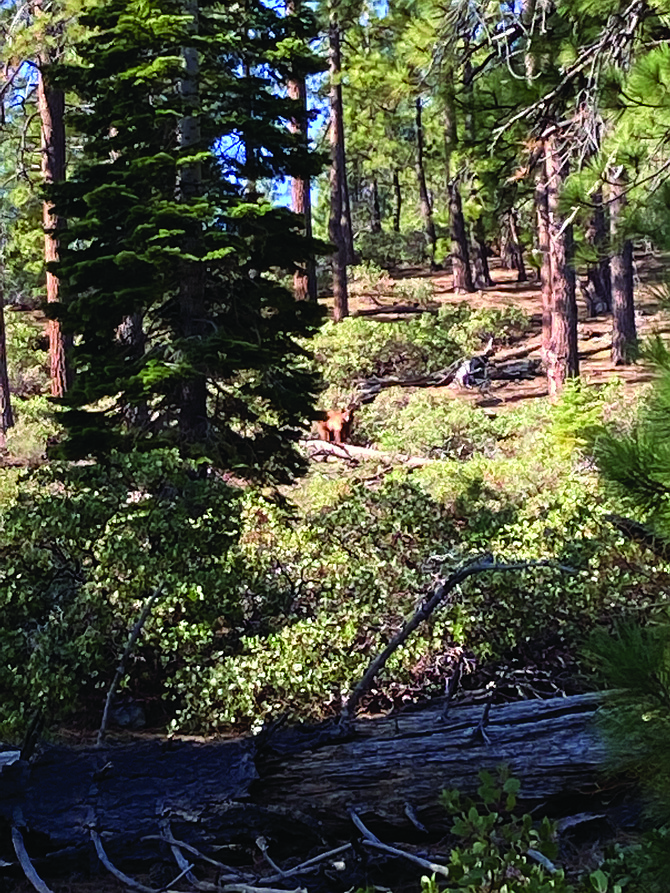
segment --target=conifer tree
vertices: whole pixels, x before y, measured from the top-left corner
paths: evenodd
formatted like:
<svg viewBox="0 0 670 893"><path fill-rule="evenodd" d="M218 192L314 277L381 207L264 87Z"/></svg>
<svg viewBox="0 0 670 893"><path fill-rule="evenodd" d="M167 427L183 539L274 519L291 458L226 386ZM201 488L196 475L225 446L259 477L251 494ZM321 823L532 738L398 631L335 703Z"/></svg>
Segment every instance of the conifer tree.
<svg viewBox="0 0 670 893"><path fill-rule="evenodd" d="M295 336L308 334L318 315L312 305L298 301L266 273L273 269L295 270L310 254L299 218L286 209L274 208L248 184L281 176L302 176L317 169L299 136L291 133L287 124L299 109L276 88L288 79L296 44L302 41L309 16L304 10L298 21L254 0L239 3L113 0L103 5L90 4L85 20L93 35L76 46L81 63L52 68L59 85L84 100L86 110L73 121L85 137L84 158L70 181L51 189L57 212L67 219L57 271L66 299L57 314L77 342L72 355L77 379L64 401L68 438L61 450L71 457L104 452L115 446L144 449L173 444L186 454L252 473L270 469L279 476L299 467L292 444L310 410L315 384ZM123 337L131 320L136 336Z"/></svg>

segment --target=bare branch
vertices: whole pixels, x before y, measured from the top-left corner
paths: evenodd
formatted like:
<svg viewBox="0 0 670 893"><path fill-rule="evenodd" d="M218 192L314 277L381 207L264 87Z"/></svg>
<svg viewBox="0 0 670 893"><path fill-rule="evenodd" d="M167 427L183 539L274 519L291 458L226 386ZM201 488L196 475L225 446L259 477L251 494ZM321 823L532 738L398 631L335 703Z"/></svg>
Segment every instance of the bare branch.
<svg viewBox="0 0 670 893"><path fill-rule="evenodd" d="M26 850L22 835L17 824L13 822L11 830L12 841L15 852L25 876L38 893L53 893L47 885L40 877L37 873Z"/></svg>
<svg viewBox="0 0 670 893"><path fill-rule="evenodd" d="M496 562L490 553L456 570L446 582L438 587L433 594L410 619L386 647L371 663L345 704L340 717L340 722L346 723L351 720L362 697L369 689L378 673L382 670L389 658L409 637L412 633L458 585L471 576L486 572L506 572L528 569L532 567L554 567L564 572L574 573L574 569L561 566L550 561L524 562L509 564L501 564Z"/></svg>
<svg viewBox="0 0 670 893"><path fill-rule="evenodd" d="M435 874L439 874L445 877L449 877L449 870L446 866L432 862L410 853L383 843L367 828L354 810L350 808L349 813L354 824L363 835L363 844L394 856L406 859Z"/></svg>
<svg viewBox="0 0 670 893"><path fill-rule="evenodd" d="M112 702L118 686L125 672L126 663L134 648L141 631L147 620L154 603L163 591L165 584L161 583L153 592L147 600L137 621L132 630L107 695L101 723L97 738L96 746L100 747L104 742Z"/></svg>

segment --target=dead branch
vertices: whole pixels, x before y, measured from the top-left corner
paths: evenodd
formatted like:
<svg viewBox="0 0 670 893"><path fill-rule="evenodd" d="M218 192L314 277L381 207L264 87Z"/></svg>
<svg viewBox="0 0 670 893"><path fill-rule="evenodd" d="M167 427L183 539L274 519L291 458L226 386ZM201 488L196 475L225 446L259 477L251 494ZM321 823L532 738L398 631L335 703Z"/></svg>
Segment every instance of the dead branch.
<svg viewBox="0 0 670 893"><path fill-rule="evenodd" d="M160 893L159 890L146 886L125 874L115 867L108 857L104 849L100 836L95 830L91 829L90 833L96 852L100 861L107 870L124 885L140 893Z"/></svg>
<svg viewBox="0 0 670 893"><path fill-rule="evenodd" d="M372 662L343 707L340 720L343 724L350 722L361 698L368 691L377 675L397 648L401 646L418 626L433 613L435 609L458 585L471 576L486 572L507 572L541 566L552 566L566 572L574 573L573 569L559 566L547 561L537 562L524 562L509 564L501 564L496 562L491 553L465 565L455 571L446 582L438 587L432 597L422 605L386 647Z"/></svg>
<svg viewBox="0 0 670 893"><path fill-rule="evenodd" d="M47 885L40 877L37 873L26 850L22 835L17 824L13 822L11 830L12 840L15 852L20 864L26 878L39 893L53 893Z"/></svg>
<svg viewBox="0 0 670 893"><path fill-rule="evenodd" d="M142 629L148 618L154 603L163 591L165 584L161 583L148 598L137 621L132 630L109 689L106 700L101 723L96 742L98 747L103 745L111 707L116 690L124 674L127 661L133 651Z"/></svg>
<svg viewBox="0 0 670 893"><path fill-rule="evenodd" d="M320 863L331 857L341 854L351 849L352 845L348 843L328 851L312 858L291 869L285 871L281 874L273 875L262 879L258 882L262 884L273 882L311 871Z"/></svg>
<svg viewBox="0 0 670 893"><path fill-rule="evenodd" d="M350 809L350 815L354 824L363 835L363 844L394 856L406 859L435 874L439 874L445 877L449 877L449 871L447 867L427 860L398 848L383 843L367 828L354 810Z"/></svg>
<svg viewBox="0 0 670 893"><path fill-rule="evenodd" d="M303 443L309 449L311 458L315 458L321 455L330 456L348 461L354 461L358 458L363 459L372 459L391 464L401 463L410 467L417 467L432 464L438 460L424 457L408 456L378 450L373 448L356 446L348 444L337 444L317 439L311 439Z"/></svg>

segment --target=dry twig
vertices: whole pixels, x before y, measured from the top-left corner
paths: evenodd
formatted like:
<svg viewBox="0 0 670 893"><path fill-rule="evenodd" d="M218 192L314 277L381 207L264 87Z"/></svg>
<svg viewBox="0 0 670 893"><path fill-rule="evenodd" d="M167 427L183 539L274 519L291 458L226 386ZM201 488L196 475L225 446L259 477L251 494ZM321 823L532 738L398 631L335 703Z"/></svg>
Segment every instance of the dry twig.
<svg viewBox="0 0 670 893"><path fill-rule="evenodd" d="M37 873L26 850L22 834L17 824L13 822L11 830L12 841L16 855L26 878L39 893L53 893L47 885L40 877Z"/></svg>
<svg viewBox="0 0 670 893"><path fill-rule="evenodd" d="M363 841L364 845L369 846L392 855L406 859L435 874L439 874L445 877L449 877L449 870L446 866L435 863L405 851L388 845L383 843L367 828L354 810L350 808L349 813L355 825L363 835Z"/></svg>

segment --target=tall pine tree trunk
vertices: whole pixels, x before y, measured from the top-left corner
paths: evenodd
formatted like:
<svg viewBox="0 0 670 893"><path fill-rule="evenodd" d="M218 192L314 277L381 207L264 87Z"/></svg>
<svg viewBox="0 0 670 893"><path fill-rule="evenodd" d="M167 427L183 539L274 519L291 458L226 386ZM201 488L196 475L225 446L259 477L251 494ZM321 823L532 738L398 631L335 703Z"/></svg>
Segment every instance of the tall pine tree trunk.
<svg viewBox="0 0 670 893"><path fill-rule="evenodd" d="M308 120L306 84L304 75L297 72L288 79L287 86L288 96L299 104L298 114L290 121L290 129L298 135L303 146L308 147ZM310 176L306 175L292 179L292 210L303 217L305 235L308 240L312 240L312 216L310 182ZM317 301L316 262L311 252L303 268L296 271L294 275L294 295L299 300ZM286 11L290 16L300 12L301 0L286 0Z"/></svg>
<svg viewBox="0 0 670 893"><path fill-rule="evenodd" d="M562 392L566 378L578 377L579 369L577 342L577 311L575 289L575 275L573 265L573 245L572 226L566 223L559 209L560 191L568 173L568 164L561 159L555 139L549 139L545 145L545 159L547 174L547 199L549 223L548 229L551 270L552 310L551 338L547 372L550 397L556 397Z"/></svg>
<svg viewBox="0 0 670 893"><path fill-rule="evenodd" d="M470 293L474 291L469 254L467 233L458 184L456 180L452 180L449 184L450 231L452 246L453 289L455 293Z"/></svg>
<svg viewBox="0 0 670 893"><path fill-rule="evenodd" d="M11 404L11 398L7 365L6 338L3 281L3 271L0 266L0 449L4 449L6 445L6 434L9 428L14 427L14 422Z"/></svg>
<svg viewBox="0 0 670 893"><path fill-rule="evenodd" d="M394 169L393 174L394 205L393 214L393 231L399 233L400 231L400 224L402 204L402 194L399 173L398 169Z"/></svg>
<svg viewBox="0 0 670 893"><path fill-rule="evenodd" d="M431 265L435 265L437 242L436 233L433 218L432 208L427 187L424 163L424 135L422 119L422 105L421 98L417 97L415 101L415 128L416 144L415 167L419 190L420 210L429 250Z"/></svg>
<svg viewBox="0 0 670 893"><path fill-rule="evenodd" d="M452 176L451 157L458 144L458 136L454 105L453 89L449 88L446 92L446 98L444 111L445 159L450 224L451 254L453 277L453 289L455 293L474 292L474 287L470 263L467 230L462 210L462 203L457 178Z"/></svg>
<svg viewBox="0 0 670 893"><path fill-rule="evenodd" d="M589 293L589 297L595 309L600 307L604 312L612 309L612 289L608 242L607 221L603 201L602 189L598 189L593 196L593 212L587 225L585 234L587 242L591 248L596 259L587 265L587 286Z"/></svg>
<svg viewBox="0 0 670 893"><path fill-rule="evenodd" d="M48 38L52 37L47 26L42 49L38 56L38 77L37 90L41 129L41 166L43 182L47 186L59 183L65 179L66 165L66 141L64 115L65 104L63 91L51 87L48 80L48 65L54 61ZM61 323L57 320L50 320L48 327L51 394L55 397L62 397L67 391L71 381L68 353L71 346L71 338L63 334ZM58 232L65 223L54 212L52 202L43 201L44 250L46 269L46 295L48 303L57 303L60 298L58 277L47 268L59 260L59 247ZM33 7L36 18L43 17L43 0L34 0Z"/></svg>
<svg viewBox="0 0 670 893"><path fill-rule="evenodd" d="M208 423L206 379L196 367L200 351L199 345L204 333L205 305L205 270L202 261L182 260L181 265L178 300L179 304L179 333L184 342L187 369L179 388L179 426L182 437L189 443L206 439ZM187 156L199 149L201 141L199 80L200 75L198 51L195 46L183 46L184 74L179 85L183 104L178 136L181 150ZM202 192L202 165L197 161L184 164L180 169L178 192L180 200L186 204L196 201ZM188 220L185 225L184 254L197 258L200 250L199 222ZM182 0L183 12L190 17L189 32L196 34L198 30L198 0Z"/></svg>
<svg viewBox="0 0 670 893"><path fill-rule="evenodd" d="M342 96L340 81L341 71L340 26L332 11L329 27L330 118L330 126L329 130L331 150L329 237L335 248L332 260L334 307L334 320L339 321L349 315L348 302L347 271L348 255L346 237L343 228L344 200L346 175L344 145Z"/></svg>
<svg viewBox="0 0 670 893"><path fill-rule="evenodd" d="M540 275L542 302L542 360L546 371L548 367L552 327L552 299L551 260L549 248L549 219L546 162L543 160L537 183L535 194L535 199L537 219L538 245L541 260Z"/></svg>
<svg viewBox="0 0 670 893"><path fill-rule="evenodd" d="M633 255L632 242L626 238L622 240L621 233L626 202L626 191L627 179L623 166L619 166L610 176L610 229L612 252L610 263L611 269L612 304L613 323L612 334L612 362L616 365L628 365L633 361L637 346L637 339L634 308L633 277Z"/></svg>

